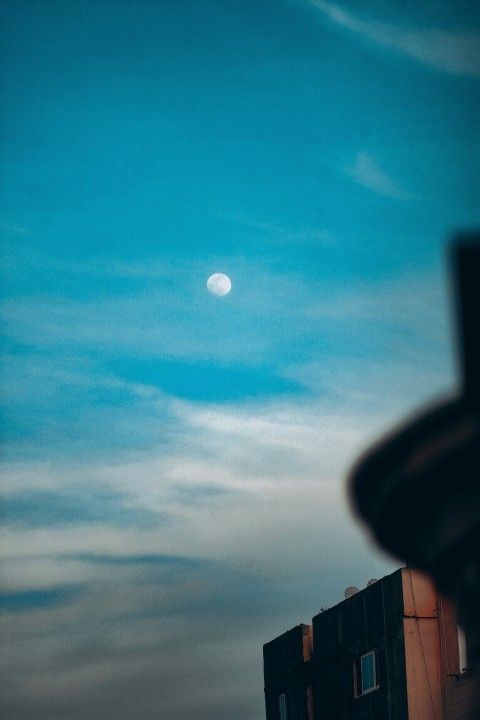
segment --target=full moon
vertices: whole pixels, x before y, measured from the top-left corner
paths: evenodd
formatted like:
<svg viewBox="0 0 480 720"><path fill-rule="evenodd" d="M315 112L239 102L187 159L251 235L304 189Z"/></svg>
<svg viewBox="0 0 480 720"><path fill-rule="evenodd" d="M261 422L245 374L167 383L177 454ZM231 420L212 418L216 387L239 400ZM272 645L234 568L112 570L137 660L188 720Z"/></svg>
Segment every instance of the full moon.
<svg viewBox="0 0 480 720"><path fill-rule="evenodd" d="M231 288L231 283L230 278L226 275L222 273L215 273L208 278L207 283L207 287L210 293L217 296L222 296L226 295L230 292Z"/></svg>

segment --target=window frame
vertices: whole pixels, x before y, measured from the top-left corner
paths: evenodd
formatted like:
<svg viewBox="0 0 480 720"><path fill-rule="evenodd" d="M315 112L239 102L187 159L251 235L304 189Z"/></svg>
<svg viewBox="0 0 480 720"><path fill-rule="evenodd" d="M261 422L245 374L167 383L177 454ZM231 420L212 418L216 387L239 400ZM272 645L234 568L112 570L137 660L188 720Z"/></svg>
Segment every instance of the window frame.
<svg viewBox="0 0 480 720"><path fill-rule="evenodd" d="M374 649L355 658L353 663L354 677L354 692L355 698L359 698L376 690L380 687L379 683L378 660L378 650ZM368 687L364 687L364 678L366 675L364 672L364 663L367 658L372 658L372 665L370 666L368 675L370 675L370 670L372 670L372 684L369 684Z"/></svg>

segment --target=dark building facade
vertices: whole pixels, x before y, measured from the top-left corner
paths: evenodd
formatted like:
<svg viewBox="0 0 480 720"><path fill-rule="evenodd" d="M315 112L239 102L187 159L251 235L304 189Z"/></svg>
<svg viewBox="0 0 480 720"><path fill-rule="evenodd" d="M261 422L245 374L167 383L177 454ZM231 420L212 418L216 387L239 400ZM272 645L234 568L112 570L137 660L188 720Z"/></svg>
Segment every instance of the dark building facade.
<svg viewBox="0 0 480 720"><path fill-rule="evenodd" d="M264 663L266 715L268 720L312 720L312 679L311 675L312 639L312 626L301 624L288 631L265 645L263 649Z"/></svg>
<svg viewBox="0 0 480 720"><path fill-rule="evenodd" d="M404 720L407 716L407 688L404 635L403 630L403 598L401 573L398 572L371 585L313 619L313 630L315 641L314 697L319 711L317 715L329 720L349 719L390 720Z"/></svg>
<svg viewBox="0 0 480 720"><path fill-rule="evenodd" d="M354 592L341 603L314 616L311 626L299 625L264 646L264 667L266 720L459 720L479 720L468 714L466 699L471 689L468 672L461 672L457 623L450 603L438 593L431 580L420 571L410 568L402 568L379 581L371 581L365 589Z"/></svg>

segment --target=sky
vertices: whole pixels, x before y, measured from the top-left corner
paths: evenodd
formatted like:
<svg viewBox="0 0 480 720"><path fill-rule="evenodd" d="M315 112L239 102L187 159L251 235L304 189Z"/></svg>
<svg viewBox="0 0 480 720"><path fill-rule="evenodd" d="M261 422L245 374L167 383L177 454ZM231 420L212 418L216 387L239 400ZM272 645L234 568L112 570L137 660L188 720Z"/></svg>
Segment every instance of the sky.
<svg viewBox="0 0 480 720"><path fill-rule="evenodd" d="M2 0L1 51L3 110L1 118L2 354L1 554L2 716L6 720L159 720L260 720L264 717L262 644L342 600L345 587L386 575L401 564L380 552L353 514L347 491L348 472L361 451L421 406L456 392L458 383L448 246L454 232L478 226L480 202L480 5L474 0L367 0L361 3L345 0ZM219 271L231 278L232 292L220 297L207 292L206 279Z"/></svg>

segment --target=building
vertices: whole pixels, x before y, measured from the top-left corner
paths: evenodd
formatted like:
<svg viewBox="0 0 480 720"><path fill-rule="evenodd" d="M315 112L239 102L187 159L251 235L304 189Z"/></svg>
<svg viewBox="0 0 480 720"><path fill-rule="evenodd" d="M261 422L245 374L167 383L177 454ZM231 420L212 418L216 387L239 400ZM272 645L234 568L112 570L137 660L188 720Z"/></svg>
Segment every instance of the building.
<svg viewBox="0 0 480 720"><path fill-rule="evenodd" d="M459 632L451 604L438 593L431 580L421 572L412 568L402 568L379 581L370 581L365 589L350 588L345 600L315 616L311 626L299 625L264 646L264 668L266 720L476 720L468 711L468 697L474 692L459 644Z"/></svg>
<svg viewBox="0 0 480 720"><path fill-rule="evenodd" d="M312 656L313 646L311 626L302 624L297 626L265 645L263 650L264 658L265 693L266 714L267 718L303 720L311 720L313 716L312 691Z"/></svg>

